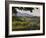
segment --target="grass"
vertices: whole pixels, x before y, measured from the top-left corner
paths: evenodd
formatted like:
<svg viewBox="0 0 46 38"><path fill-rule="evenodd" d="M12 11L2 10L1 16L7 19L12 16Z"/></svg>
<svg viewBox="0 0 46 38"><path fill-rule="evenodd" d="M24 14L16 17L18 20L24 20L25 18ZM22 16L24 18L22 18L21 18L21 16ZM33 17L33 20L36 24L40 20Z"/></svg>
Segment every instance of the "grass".
<svg viewBox="0 0 46 38"><path fill-rule="evenodd" d="M28 29L33 30L39 30L40 28L40 17L34 17L36 18L32 17L28 18L30 17L12 17L12 30L14 31L25 30L30 30Z"/></svg>

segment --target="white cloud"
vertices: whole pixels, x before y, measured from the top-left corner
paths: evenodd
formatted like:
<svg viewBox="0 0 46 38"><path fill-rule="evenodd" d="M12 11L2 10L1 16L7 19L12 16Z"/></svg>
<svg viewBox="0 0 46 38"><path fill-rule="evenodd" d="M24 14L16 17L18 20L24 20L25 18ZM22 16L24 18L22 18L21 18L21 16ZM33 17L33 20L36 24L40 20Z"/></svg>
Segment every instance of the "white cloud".
<svg viewBox="0 0 46 38"><path fill-rule="evenodd" d="M24 13L34 16L40 16L40 8L36 9L36 6L33 11L32 9L33 12L30 12L30 10L26 11L27 10L22 10L15 8L16 9L18 13L16 14L21 13L23 14Z"/></svg>

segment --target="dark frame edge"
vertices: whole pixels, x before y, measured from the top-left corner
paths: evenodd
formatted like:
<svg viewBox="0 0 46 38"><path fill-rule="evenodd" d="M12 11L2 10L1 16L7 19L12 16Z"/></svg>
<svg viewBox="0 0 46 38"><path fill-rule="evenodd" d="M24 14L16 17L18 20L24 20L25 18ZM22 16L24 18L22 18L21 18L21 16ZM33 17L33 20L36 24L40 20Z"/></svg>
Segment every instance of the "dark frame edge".
<svg viewBox="0 0 46 38"><path fill-rule="evenodd" d="M9 20L8 14L9 16L8 11L8 7L9 9L8 4L9 4L8 1L5 1L5 38L8 38L8 18Z"/></svg>
<svg viewBox="0 0 46 38"><path fill-rule="evenodd" d="M23 2L17 1L5 1L5 36L6 38L9 37L18 37L29 36L34 36L45 35L45 3L35 2L25 2L21 1ZM43 29L43 33L35 34L31 34L25 35L27 34L23 35L14 35L8 36L8 18L9 20L8 15L9 15L8 12L9 7L8 7L10 2L15 2L19 3L17 2L22 3L27 3L31 4L29 3L34 4L38 4L43 5L43 26L44 24ZM7 25L7 26L6 27L6 25Z"/></svg>
<svg viewBox="0 0 46 38"><path fill-rule="evenodd" d="M43 35L45 35L45 3L43 3Z"/></svg>

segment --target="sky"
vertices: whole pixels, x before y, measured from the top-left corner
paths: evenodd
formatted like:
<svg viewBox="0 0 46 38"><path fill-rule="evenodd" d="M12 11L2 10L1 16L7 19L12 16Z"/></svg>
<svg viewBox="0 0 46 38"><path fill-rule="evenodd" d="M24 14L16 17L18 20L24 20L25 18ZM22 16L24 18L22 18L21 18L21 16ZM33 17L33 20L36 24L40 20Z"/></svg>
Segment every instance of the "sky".
<svg viewBox="0 0 46 38"><path fill-rule="evenodd" d="M17 8L15 8L17 12L17 15L20 16L22 14L26 14L34 16L40 16L40 8L36 8L36 6L32 11L32 12L29 10L22 10L24 9L21 10ZM20 15L20 13L21 13L21 14Z"/></svg>

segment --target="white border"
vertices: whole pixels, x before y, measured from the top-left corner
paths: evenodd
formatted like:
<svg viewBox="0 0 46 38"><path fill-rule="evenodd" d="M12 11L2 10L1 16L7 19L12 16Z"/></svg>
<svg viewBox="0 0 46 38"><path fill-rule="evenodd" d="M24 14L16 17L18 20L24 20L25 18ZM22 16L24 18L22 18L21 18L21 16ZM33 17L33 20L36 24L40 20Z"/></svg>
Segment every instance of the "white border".
<svg viewBox="0 0 46 38"><path fill-rule="evenodd" d="M41 5L26 5L22 4L24 5L20 4L9 4L9 35L16 35L27 34L34 34L39 33L43 33L43 6ZM40 7L40 30L36 30L28 31L12 31L12 9L13 5L15 7Z"/></svg>

